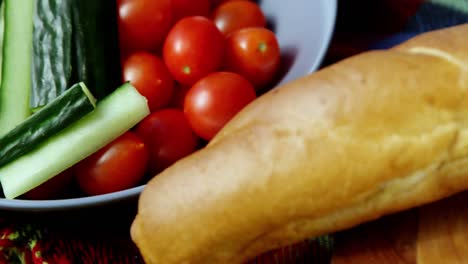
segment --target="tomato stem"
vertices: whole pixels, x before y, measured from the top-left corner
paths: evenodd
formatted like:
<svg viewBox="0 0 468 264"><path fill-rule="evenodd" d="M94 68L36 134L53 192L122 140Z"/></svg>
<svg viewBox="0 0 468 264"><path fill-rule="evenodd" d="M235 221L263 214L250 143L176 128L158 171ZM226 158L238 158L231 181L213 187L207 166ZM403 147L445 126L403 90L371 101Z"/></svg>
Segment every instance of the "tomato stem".
<svg viewBox="0 0 468 264"><path fill-rule="evenodd" d="M190 74L191 72L191 68L188 66L184 66L182 70L184 74Z"/></svg>
<svg viewBox="0 0 468 264"><path fill-rule="evenodd" d="M262 53L266 52L267 48L267 47L266 43L262 42L258 45L258 50Z"/></svg>

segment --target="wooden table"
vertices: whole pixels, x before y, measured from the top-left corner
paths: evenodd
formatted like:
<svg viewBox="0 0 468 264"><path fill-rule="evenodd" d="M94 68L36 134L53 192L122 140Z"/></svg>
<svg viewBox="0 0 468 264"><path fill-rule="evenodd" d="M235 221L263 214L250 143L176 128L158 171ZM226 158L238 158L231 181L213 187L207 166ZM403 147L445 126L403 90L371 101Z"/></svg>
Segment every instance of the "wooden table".
<svg viewBox="0 0 468 264"><path fill-rule="evenodd" d="M364 224L336 235L335 244L336 248L332 260L333 264L430 264L448 263L449 264L468 263L468 191L423 207L384 217L376 221Z"/></svg>

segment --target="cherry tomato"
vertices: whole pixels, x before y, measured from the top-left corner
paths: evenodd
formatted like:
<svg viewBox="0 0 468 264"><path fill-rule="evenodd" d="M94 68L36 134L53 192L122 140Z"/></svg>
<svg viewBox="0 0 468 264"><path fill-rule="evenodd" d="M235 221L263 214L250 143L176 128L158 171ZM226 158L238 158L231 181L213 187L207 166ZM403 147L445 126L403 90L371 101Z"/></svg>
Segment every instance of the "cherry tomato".
<svg viewBox="0 0 468 264"><path fill-rule="evenodd" d="M195 133L206 140L211 140L226 123L244 107L256 98L256 94L253 86L243 77L237 74L229 72L218 72L212 73L198 81L187 93L184 104L184 111Z"/></svg>
<svg viewBox="0 0 468 264"><path fill-rule="evenodd" d="M136 186L144 176L148 165L149 153L147 148L143 141L135 133L128 131L107 145L74 166L74 170L76 175L77 181L81 189L89 195L98 195L127 189Z"/></svg>
<svg viewBox="0 0 468 264"><path fill-rule="evenodd" d="M174 89L173 96L172 94L171 100L169 104L169 107L171 107L179 109L183 109L183 108L185 97L187 93L190 88L190 86L183 85L179 84L177 84Z"/></svg>
<svg viewBox="0 0 468 264"><path fill-rule="evenodd" d="M207 18L199 16L193 16L182 19L173 26L166 39L163 50L164 60L175 79L181 83L187 85L192 85L201 78L212 72L216 71L220 67L222 63L224 48L224 37L212 21Z"/></svg>
<svg viewBox="0 0 468 264"><path fill-rule="evenodd" d="M173 16L171 6L171 0L118 0L118 21L119 37L121 49L132 51L140 50L155 51L160 47L173 22Z"/></svg>
<svg viewBox="0 0 468 264"><path fill-rule="evenodd" d="M65 197L67 193L67 191L73 183L74 177L73 171L70 169L68 169L57 175L40 185L24 194L23 197L30 200L48 200L60 198Z"/></svg>
<svg viewBox="0 0 468 264"><path fill-rule="evenodd" d="M230 33L234 31L242 28L253 27L266 27L266 19L262 11L259 6L255 3L247 1L231 1L222 4L213 12L212 17L213 21L221 32L226 36Z"/></svg>
<svg viewBox="0 0 468 264"><path fill-rule="evenodd" d="M190 154L196 150L198 143L198 138L193 132L183 112L177 109L163 109L163 110L152 113L138 124L135 131L145 142L149 148L150 152L150 156L149 171L154 175L168 167L178 160Z"/></svg>
<svg viewBox="0 0 468 264"><path fill-rule="evenodd" d="M250 1L248 0L211 0L211 7L214 8L215 8L220 5L226 2L241 1Z"/></svg>
<svg viewBox="0 0 468 264"><path fill-rule="evenodd" d="M182 18L190 16L205 16L205 17L209 16L210 8L210 0L171 0L174 18L174 21L178 21Z"/></svg>
<svg viewBox="0 0 468 264"><path fill-rule="evenodd" d="M174 81L164 62L157 56L147 52L137 52L128 57L123 66L123 82L128 81L148 100L148 104L151 111L154 111L168 104L173 93Z"/></svg>
<svg viewBox="0 0 468 264"><path fill-rule="evenodd" d="M258 90L269 84L273 79L279 68L280 62L280 48L278 42L274 33L266 28L244 28L231 33L226 40L226 46L225 69L231 71L238 73L248 79Z"/></svg>

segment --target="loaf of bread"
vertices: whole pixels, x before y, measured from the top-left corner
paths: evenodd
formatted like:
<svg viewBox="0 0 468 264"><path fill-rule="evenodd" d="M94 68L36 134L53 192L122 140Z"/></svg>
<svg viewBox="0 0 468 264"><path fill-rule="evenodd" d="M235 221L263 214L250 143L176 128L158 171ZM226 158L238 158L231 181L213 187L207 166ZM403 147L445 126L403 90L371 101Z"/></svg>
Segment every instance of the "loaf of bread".
<svg viewBox="0 0 468 264"><path fill-rule="evenodd" d="M309 238L349 228L385 215L425 204L451 195L468 188L468 24L422 34L400 45L386 51L371 51L349 58L310 75L281 86L262 96L236 115L205 148L181 160L151 180L144 189L139 200L138 213L131 227L131 235L147 263L165 264L178 263L242 263L266 251Z"/></svg>

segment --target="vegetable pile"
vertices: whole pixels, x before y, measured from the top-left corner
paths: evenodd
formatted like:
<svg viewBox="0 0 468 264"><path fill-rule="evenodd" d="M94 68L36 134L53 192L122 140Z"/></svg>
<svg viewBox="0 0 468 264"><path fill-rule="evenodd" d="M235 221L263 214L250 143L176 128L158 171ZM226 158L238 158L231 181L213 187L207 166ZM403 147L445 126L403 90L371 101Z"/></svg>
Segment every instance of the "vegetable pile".
<svg viewBox="0 0 468 264"><path fill-rule="evenodd" d="M2 51L0 101L0 179L5 198L42 199L54 199L73 196L98 195L127 189L142 184L178 160L194 152L209 142L228 121L260 94L273 86L277 78L280 65L280 48L274 32L267 28L267 20L261 9L255 2L246 0L126 0L104 1L86 0L3 0L1 8Z"/></svg>

